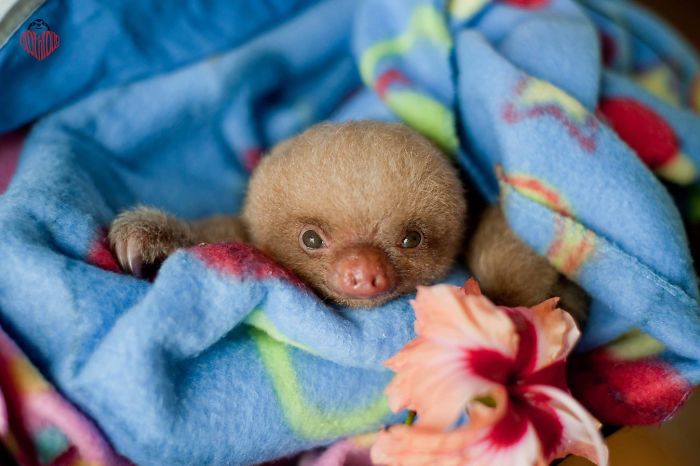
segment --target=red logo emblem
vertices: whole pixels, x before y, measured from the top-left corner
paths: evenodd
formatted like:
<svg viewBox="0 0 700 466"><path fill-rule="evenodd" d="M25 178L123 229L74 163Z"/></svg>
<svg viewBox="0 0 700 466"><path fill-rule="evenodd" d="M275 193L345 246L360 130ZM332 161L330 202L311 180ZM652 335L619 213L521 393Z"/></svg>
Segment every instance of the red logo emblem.
<svg viewBox="0 0 700 466"><path fill-rule="evenodd" d="M51 30L47 23L43 19L38 19L31 22L26 30L20 36L20 44L27 53L38 60L43 60L53 53L60 46L60 38L58 34Z"/></svg>

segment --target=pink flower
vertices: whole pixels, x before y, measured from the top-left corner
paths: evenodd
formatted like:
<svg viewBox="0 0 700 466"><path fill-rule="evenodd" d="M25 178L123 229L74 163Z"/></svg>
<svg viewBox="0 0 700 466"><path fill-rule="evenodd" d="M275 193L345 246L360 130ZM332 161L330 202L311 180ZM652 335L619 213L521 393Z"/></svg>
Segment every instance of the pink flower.
<svg viewBox="0 0 700 466"><path fill-rule="evenodd" d="M569 313L555 307L558 299L551 299L531 308L509 308L496 306L481 294L475 281L469 280L464 289L446 285L419 288L417 298L413 303L416 313L415 331L418 336L386 364L397 374L386 390L391 410L409 409L417 412L417 422L411 426L394 426L380 435L372 450L374 463L406 466L433 465L543 465L571 453L583 456L598 464L607 464L607 450L597 429L599 423L569 394L565 379L565 360L580 335ZM470 418L467 424L454 428L466 409Z"/></svg>

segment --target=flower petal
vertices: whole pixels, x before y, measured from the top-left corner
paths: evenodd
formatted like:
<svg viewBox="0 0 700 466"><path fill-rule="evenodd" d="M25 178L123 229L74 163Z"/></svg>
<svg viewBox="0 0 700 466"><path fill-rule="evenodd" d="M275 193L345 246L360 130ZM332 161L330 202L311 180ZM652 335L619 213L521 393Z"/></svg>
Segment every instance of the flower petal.
<svg viewBox="0 0 700 466"><path fill-rule="evenodd" d="M537 337L537 356L532 372L537 371L557 361L564 360L578 340L580 333L571 314L557 307L558 298L552 298L531 308L520 307L516 309L533 322Z"/></svg>
<svg viewBox="0 0 700 466"><path fill-rule="evenodd" d="M371 451L372 460L374 464L385 464L395 466L445 466L482 465L472 453L471 446L483 435L485 430L493 423L493 418L501 415L501 409L493 409L478 403L470 412L471 419L469 424L449 432L438 430L415 424L411 426L396 425L380 433L378 438ZM478 462L472 463L472 458Z"/></svg>
<svg viewBox="0 0 700 466"><path fill-rule="evenodd" d="M431 287L418 287L417 297L412 303L416 313L415 329L418 335L438 341L466 347L483 347L495 350L512 356L517 348L517 336L513 329L513 324L508 315L483 296L465 295L461 288L448 285L436 285Z"/></svg>
<svg viewBox="0 0 700 466"><path fill-rule="evenodd" d="M562 445L546 459L550 461L571 454L585 457L590 461L600 466L608 466L608 450L599 431L600 423L593 418L572 396L565 392L552 387L541 385L528 386L528 393L545 395L549 400L548 405L554 409L563 427Z"/></svg>
<svg viewBox="0 0 700 466"><path fill-rule="evenodd" d="M398 374L386 389L391 409L395 411L408 408L418 412L418 424L437 428L448 428L458 419L471 399L488 394L505 382L517 347L518 336L514 329L514 324L506 312L494 305L483 296L466 296L460 288L447 285L437 285L429 288L420 287L415 301L417 338L385 363Z"/></svg>
<svg viewBox="0 0 700 466"><path fill-rule="evenodd" d="M469 408L470 421L467 425L448 432L415 424L410 427L397 425L381 435L372 451L374 463L411 466L436 465L463 465L467 466L502 465L524 466L547 465L554 459L573 454L583 456L595 463L604 466L608 464L607 450L597 429L596 421L566 392L547 386L532 386L524 388L527 397L518 396L508 399L505 388L497 388L492 394L498 401L495 410L475 401Z"/></svg>
<svg viewBox="0 0 700 466"><path fill-rule="evenodd" d="M564 443L564 428L556 410L550 404L551 399L548 397L539 393L530 392L526 389L526 396L522 396L515 398L516 409L519 415L528 420L529 425L533 428L537 436L540 447L541 455L543 460L553 458L555 453L558 453Z"/></svg>
<svg viewBox="0 0 700 466"><path fill-rule="evenodd" d="M473 376L492 381L497 384L504 385L508 382L508 377L512 374L515 361L513 358L507 357L501 353L487 349L473 349L465 352L465 365L467 369Z"/></svg>
<svg viewBox="0 0 700 466"><path fill-rule="evenodd" d="M486 465L543 466L547 464L544 460L537 434L525 412L510 399L503 388L503 397L499 399L495 414L482 411L469 410L470 420L479 422L481 433L469 446L471 462L475 466L482 466Z"/></svg>
<svg viewBox="0 0 700 466"><path fill-rule="evenodd" d="M372 459L375 464L386 464L394 466L497 466L505 465L514 466L545 466L539 447L535 431L526 419L514 419L505 400L501 401L495 410L477 402L470 408L470 423L448 432L413 425L409 427L401 425L392 427L387 431L381 433L371 452ZM513 422L518 423L516 437L511 438L512 442L500 443L498 430L508 430ZM500 393L505 397L505 390Z"/></svg>
<svg viewBox="0 0 700 466"><path fill-rule="evenodd" d="M388 431L380 433L378 440L371 449L371 457L373 464L377 464L397 466L425 466L429 465L444 466L458 466L464 464L465 447L469 442L468 438L463 438L461 430L445 433L415 426L408 427L401 425L391 427Z"/></svg>
<svg viewBox="0 0 700 466"><path fill-rule="evenodd" d="M408 345L394 357L387 361L387 365L398 373L386 389L390 408L396 412L405 409L415 410L419 414L417 423L421 425L445 429L451 426L460 417L469 401L474 398L488 394L497 389L498 385L469 371L465 360L464 351L458 347L435 343L423 337L419 337Z"/></svg>
<svg viewBox="0 0 700 466"><path fill-rule="evenodd" d="M523 385L548 385L559 389L565 392L569 393L569 390L567 380L567 364L565 359L556 362L520 379L520 383Z"/></svg>
<svg viewBox="0 0 700 466"><path fill-rule="evenodd" d="M470 446L471 454L474 466L499 466L503 465L514 466L546 466L548 463L543 459L540 448L537 436L531 424L525 423L525 428L522 433L517 442L507 446L499 446L494 444L492 440L493 433L489 431L482 436L479 440Z"/></svg>
<svg viewBox="0 0 700 466"><path fill-rule="evenodd" d="M469 278L463 286L464 293L468 295L472 295L481 296L482 294L480 287L478 283L475 278Z"/></svg>

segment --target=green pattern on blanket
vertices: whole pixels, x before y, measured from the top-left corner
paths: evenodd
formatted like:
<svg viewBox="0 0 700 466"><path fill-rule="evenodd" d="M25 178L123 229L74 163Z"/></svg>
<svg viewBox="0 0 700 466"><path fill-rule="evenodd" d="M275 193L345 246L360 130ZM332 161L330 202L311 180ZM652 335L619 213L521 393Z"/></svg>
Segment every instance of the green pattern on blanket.
<svg viewBox="0 0 700 466"><path fill-rule="evenodd" d="M250 334L257 346L263 363L272 383L288 426L298 435L307 439L317 439L332 438L345 435L349 432L358 432L368 425L374 424L381 421L389 412L387 401L382 393L364 406L360 406L346 412L328 412L309 402L304 398L300 382L289 351L289 346L275 339L268 334L252 327Z"/></svg>

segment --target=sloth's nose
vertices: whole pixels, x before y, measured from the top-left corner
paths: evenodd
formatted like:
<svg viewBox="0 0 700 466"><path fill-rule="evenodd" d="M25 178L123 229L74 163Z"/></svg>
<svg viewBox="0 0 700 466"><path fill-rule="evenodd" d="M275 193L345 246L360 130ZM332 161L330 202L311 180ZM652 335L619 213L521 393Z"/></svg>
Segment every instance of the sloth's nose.
<svg viewBox="0 0 700 466"><path fill-rule="evenodd" d="M345 297L365 299L375 297L393 290L395 283L395 274L384 252L372 246L360 246L348 249L341 253L335 262L334 270L330 278L330 286L337 292Z"/></svg>

